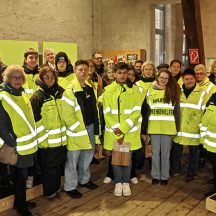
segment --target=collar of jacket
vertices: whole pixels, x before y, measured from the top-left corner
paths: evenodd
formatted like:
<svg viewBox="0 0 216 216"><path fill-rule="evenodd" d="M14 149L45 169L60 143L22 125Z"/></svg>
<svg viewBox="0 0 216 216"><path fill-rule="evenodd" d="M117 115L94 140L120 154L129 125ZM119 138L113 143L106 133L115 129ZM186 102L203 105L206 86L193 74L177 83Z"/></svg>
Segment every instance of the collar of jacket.
<svg viewBox="0 0 216 216"><path fill-rule="evenodd" d="M32 74L33 75L38 74L38 65L32 70L27 67L25 63L23 66L23 67L26 74Z"/></svg>
<svg viewBox="0 0 216 216"><path fill-rule="evenodd" d="M202 90L198 84L196 82L196 85L192 92L198 92ZM184 92L183 84L184 85L183 83L181 90L181 92Z"/></svg>
<svg viewBox="0 0 216 216"><path fill-rule="evenodd" d="M0 86L0 91L3 90L1 91L5 91L15 96L21 96L23 91L24 91L24 88L20 87L22 88L16 89L14 88L7 83L2 83Z"/></svg>
<svg viewBox="0 0 216 216"><path fill-rule="evenodd" d="M200 82L200 84L199 84L201 87L204 86L210 82L208 77L206 77L204 81Z"/></svg>
<svg viewBox="0 0 216 216"><path fill-rule="evenodd" d="M70 88L72 88L75 94L76 91L77 92L83 91L83 89L78 80L76 76L75 76L73 80L72 80L70 84ZM86 80L85 79L85 84L89 86L90 87L91 87L90 83Z"/></svg>

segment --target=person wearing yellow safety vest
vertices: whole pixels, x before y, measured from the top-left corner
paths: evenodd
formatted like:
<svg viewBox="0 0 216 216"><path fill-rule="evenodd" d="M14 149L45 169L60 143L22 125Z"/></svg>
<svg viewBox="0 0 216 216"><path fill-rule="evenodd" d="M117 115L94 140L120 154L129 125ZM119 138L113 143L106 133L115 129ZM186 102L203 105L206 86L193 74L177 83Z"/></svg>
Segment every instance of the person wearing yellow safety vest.
<svg viewBox="0 0 216 216"><path fill-rule="evenodd" d="M35 81L38 77L38 51L32 48L28 48L24 54L24 61L23 66L26 76L26 83L23 85L24 91L29 99L37 89L37 87L35 83Z"/></svg>
<svg viewBox="0 0 216 216"><path fill-rule="evenodd" d="M181 168L181 161L183 146L187 145L189 148L189 161L187 174L186 181L189 182L197 178L196 171L197 173L198 157L198 148L200 141L200 135L199 124L201 123L201 119L205 109L205 105L207 101L207 95L205 91L200 88L198 84L196 84L195 77L195 73L193 69L188 68L184 71L182 76L183 80L183 85L182 85L180 101L181 113L181 119L180 130L173 140L172 156L171 161L172 164L171 169L171 175L174 176L179 175Z"/></svg>
<svg viewBox="0 0 216 216"><path fill-rule="evenodd" d="M96 189L97 185L90 181L90 172L89 167L93 157L95 150L98 150L99 138L99 127L98 114L96 104L96 100L93 88L90 86L86 80L88 76L89 65L87 61L83 60L77 60L75 63L75 77L69 86L66 88L62 98L62 116L66 126L67 140L67 160L65 166L65 176L64 189L70 197L75 198L79 198L83 195L77 190L78 182L80 187L85 187L89 189Z"/></svg>
<svg viewBox="0 0 216 216"><path fill-rule="evenodd" d="M156 71L155 65L151 61L147 61L145 62L144 62L141 68L142 74L142 75L139 80L135 83L139 88L142 94L142 100L144 100L145 99L147 90L151 87L152 83L155 79ZM137 163L136 164L137 169L142 169L144 165L145 160L145 156L143 153L143 148L141 148L141 149L137 151L136 158ZM144 137L142 134L141 137Z"/></svg>
<svg viewBox="0 0 216 216"><path fill-rule="evenodd" d="M32 208L36 206L36 203L26 201L26 180L28 176L28 168L33 166L34 162L34 154L37 150L37 146L36 127L33 114L31 105L29 100L25 94L23 93L24 89L22 87L26 80L25 74L23 68L18 65L11 65L4 71L3 76L3 83L0 87L0 147L3 145L8 145L16 148L18 155L18 159L16 165L12 166L14 178L14 207L20 215L25 216L30 216L32 215L28 208Z"/></svg>
<svg viewBox="0 0 216 216"><path fill-rule="evenodd" d="M214 179L213 177L214 189L204 195L209 196L215 193L216 193L216 93L213 93L211 97L206 106L206 110L202 118L201 127L200 125L201 137L201 142L204 146L204 147L207 151L207 156L212 166L213 173Z"/></svg>
<svg viewBox="0 0 216 216"><path fill-rule="evenodd" d="M179 101L180 93L179 86L174 79L169 70L165 69L161 69L156 76L156 81L152 85L147 92L146 99L142 108L142 112L144 128L145 130L141 132L150 136L152 148L152 168L151 172L152 178L152 184L158 184L159 182L163 185L167 185L168 183L170 163L170 151L172 143L172 136L176 135L177 131L179 131L180 113Z"/></svg>
<svg viewBox="0 0 216 216"><path fill-rule="evenodd" d="M196 65L194 69L195 73L195 77L196 81L202 89L206 91L208 96L208 100L210 98L212 94L216 92L216 86L211 82L207 76L207 74L206 67L202 64L198 64L200 65ZM206 149L203 148L203 145L199 145L199 167L201 168L205 167Z"/></svg>
<svg viewBox="0 0 216 216"><path fill-rule="evenodd" d="M139 149L141 146L140 136L141 124L142 119L140 111L142 102L141 98L141 94L137 86L134 85L130 82L127 83L128 69L128 65L123 62L118 62L114 67L115 74L116 80L111 84L105 88L103 95L103 110L105 122L104 147L107 150L111 151L113 148L113 143L117 141L121 145L123 141L130 143L130 152ZM113 170L115 186L114 193L115 196L121 196L123 192L124 196L131 196L131 191L129 183L130 182L131 162L129 166L121 166L113 165Z"/></svg>
<svg viewBox="0 0 216 216"><path fill-rule="evenodd" d="M55 58L55 62L56 68L58 79L58 83L61 87L65 89L70 83L73 79L75 75L74 74L73 67L68 58L67 54L64 52L60 52L56 54Z"/></svg>
<svg viewBox="0 0 216 216"><path fill-rule="evenodd" d="M170 62L170 66L169 69L172 74L172 75L176 81L176 83L177 81L179 85L182 86L183 82L182 84L182 75L181 68L182 64L180 60L176 59L174 59Z"/></svg>
<svg viewBox="0 0 216 216"><path fill-rule="evenodd" d="M57 193L60 189L61 183L61 177L62 169L66 160L66 128L61 118L61 99L64 89L57 84L58 78L55 72L50 67L46 66L41 69L39 73L39 78L35 81L39 89L34 93L30 100L32 106L37 128L38 149L38 160L40 167L41 165L42 177L43 193L46 198L50 198L55 197Z"/></svg>

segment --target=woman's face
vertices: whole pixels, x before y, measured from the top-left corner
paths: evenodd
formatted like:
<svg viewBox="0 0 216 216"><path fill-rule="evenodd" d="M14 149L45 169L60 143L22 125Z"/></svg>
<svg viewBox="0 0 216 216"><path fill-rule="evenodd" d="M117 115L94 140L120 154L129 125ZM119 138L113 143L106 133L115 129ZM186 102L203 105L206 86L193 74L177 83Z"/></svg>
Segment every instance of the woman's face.
<svg viewBox="0 0 216 216"><path fill-rule="evenodd" d="M129 70L128 73L128 77L131 81L133 84L135 80L135 74L134 70Z"/></svg>
<svg viewBox="0 0 216 216"><path fill-rule="evenodd" d="M107 72L107 76L109 80L114 80L115 79L115 75L114 71L111 70Z"/></svg>
<svg viewBox="0 0 216 216"><path fill-rule="evenodd" d="M65 60L61 60L57 62L57 67L59 72L65 72L67 67L67 62Z"/></svg>
<svg viewBox="0 0 216 216"><path fill-rule="evenodd" d="M158 85L162 87L165 87L167 84L169 80L169 75L167 73L163 72L161 72L158 78Z"/></svg>
<svg viewBox="0 0 216 216"><path fill-rule="evenodd" d="M213 70L213 74L216 75L216 65L214 65Z"/></svg>
<svg viewBox="0 0 216 216"><path fill-rule="evenodd" d="M148 65L146 65L143 70L143 74L145 78L152 78L153 77L154 69L152 65L150 64Z"/></svg>
<svg viewBox="0 0 216 216"><path fill-rule="evenodd" d="M28 58L25 58L25 61L28 68L33 69L35 68L38 63L38 55L36 54L31 54L26 57Z"/></svg>
<svg viewBox="0 0 216 216"><path fill-rule="evenodd" d="M9 84L14 88L17 89L21 88L24 83L24 78L22 74L18 72L15 72L11 75Z"/></svg>
<svg viewBox="0 0 216 216"><path fill-rule="evenodd" d="M43 78L44 83L46 84L48 88L50 88L54 85L55 81L55 77L53 73L54 72L49 71L47 72L46 73Z"/></svg>
<svg viewBox="0 0 216 216"><path fill-rule="evenodd" d="M94 67L93 63L89 63L89 71L88 75L92 75L93 74L95 70L95 65Z"/></svg>

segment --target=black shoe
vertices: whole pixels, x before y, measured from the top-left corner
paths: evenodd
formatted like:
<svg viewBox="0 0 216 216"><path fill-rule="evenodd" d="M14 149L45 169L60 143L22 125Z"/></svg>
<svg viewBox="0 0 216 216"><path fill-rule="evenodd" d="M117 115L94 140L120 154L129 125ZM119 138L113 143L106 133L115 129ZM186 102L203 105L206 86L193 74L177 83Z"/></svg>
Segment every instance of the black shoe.
<svg viewBox="0 0 216 216"><path fill-rule="evenodd" d="M161 180L161 185L167 185L168 184L168 180Z"/></svg>
<svg viewBox="0 0 216 216"><path fill-rule="evenodd" d="M159 180L154 178L152 180L152 184L154 185L159 184Z"/></svg>
<svg viewBox="0 0 216 216"><path fill-rule="evenodd" d="M31 209L32 209L36 207L36 203L34 202L26 201L26 208ZM19 206L15 205L12 207L16 210L19 208L17 207Z"/></svg>
<svg viewBox="0 0 216 216"><path fill-rule="evenodd" d="M93 158L91 162L91 164L99 164L100 162L100 160L99 160L94 157Z"/></svg>
<svg viewBox="0 0 216 216"><path fill-rule="evenodd" d="M19 215L24 216L32 216L32 213L26 208L17 208L16 210Z"/></svg>
<svg viewBox="0 0 216 216"><path fill-rule="evenodd" d="M67 191L67 193L70 197L75 199L83 197L82 196L82 195L77 189L73 189L75 190Z"/></svg>
<svg viewBox="0 0 216 216"><path fill-rule="evenodd" d="M206 197L208 197L216 193L216 190L214 190L209 192L208 192L203 195Z"/></svg>
<svg viewBox="0 0 216 216"><path fill-rule="evenodd" d="M79 183L80 187L84 187L90 189L96 189L98 186L92 182L90 181L85 184L80 184Z"/></svg>

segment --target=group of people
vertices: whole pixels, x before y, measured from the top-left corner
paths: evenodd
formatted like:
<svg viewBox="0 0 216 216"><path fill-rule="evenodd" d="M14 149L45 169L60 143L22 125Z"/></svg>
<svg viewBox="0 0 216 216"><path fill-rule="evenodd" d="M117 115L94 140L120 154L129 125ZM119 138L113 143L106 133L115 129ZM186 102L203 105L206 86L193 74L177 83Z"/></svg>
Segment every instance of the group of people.
<svg viewBox="0 0 216 216"><path fill-rule="evenodd" d="M112 152L114 143L121 145L129 143L131 160L128 166L112 165L112 155L109 156L108 172L103 183L110 183L113 179L115 184L114 196L131 196L130 182L134 184L138 183L136 172L136 165L143 159L138 157L137 152L141 151L144 158L143 144L152 145L152 164L151 168L152 184L167 185L169 177L179 175L181 170L181 158L184 144L189 146L189 162L186 180L188 182L197 178L197 168L200 160L205 160L207 154L213 166L214 182L214 192L216 192L216 130L214 126L216 95L215 79L216 75L216 61L209 79L205 66L200 64L193 69L189 68L181 72L181 61L175 59L168 65L163 63L156 68L152 62L136 61L134 65L124 62L115 62L111 59L104 63L101 52L94 52L91 59L85 60L79 59L72 65L65 52L55 53L53 49L49 48L44 51L45 64L38 66L38 52L30 47L24 54L23 66L15 65L5 66L2 76L3 82L0 86L0 146L5 145L15 147L18 154L17 164L11 167L14 185L14 207L20 215L25 216L33 215L28 209L35 207L37 203L26 201L26 181L30 175L34 175L34 168L35 164L39 165L42 175L43 194L47 199L55 197L61 190L61 181L62 171L64 171L64 191L72 198L82 198L79 187L85 187L91 190L95 189L99 186L90 181L91 175L89 167L101 144L107 152ZM150 142L146 142L150 136Z"/></svg>

